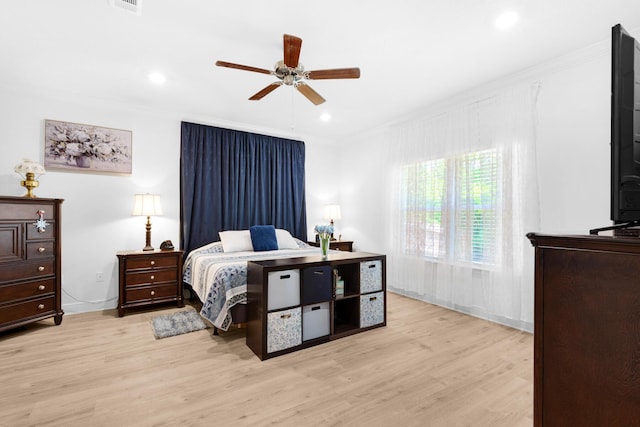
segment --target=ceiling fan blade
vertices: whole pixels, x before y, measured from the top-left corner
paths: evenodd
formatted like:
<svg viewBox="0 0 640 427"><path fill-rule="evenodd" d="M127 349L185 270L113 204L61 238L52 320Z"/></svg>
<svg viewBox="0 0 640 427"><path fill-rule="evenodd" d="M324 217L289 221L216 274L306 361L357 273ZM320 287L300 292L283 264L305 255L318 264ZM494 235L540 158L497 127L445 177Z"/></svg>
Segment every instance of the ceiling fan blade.
<svg viewBox="0 0 640 427"><path fill-rule="evenodd" d="M284 62L286 66L292 68L297 68L299 59L301 49L302 39L292 35L284 34L283 38L284 44Z"/></svg>
<svg viewBox="0 0 640 427"><path fill-rule="evenodd" d="M323 104L326 100L308 85L304 83L298 83L296 86L297 90L301 93L315 105Z"/></svg>
<svg viewBox="0 0 640 427"><path fill-rule="evenodd" d="M217 66L237 69L267 74L271 75L272 71L255 67L248 66L222 61L216 61L215 65Z"/></svg>
<svg viewBox="0 0 640 427"><path fill-rule="evenodd" d="M324 79L337 79L360 78L360 69L356 67L357 68L351 68L331 69L311 71L307 73L308 78L313 80Z"/></svg>
<svg viewBox="0 0 640 427"><path fill-rule="evenodd" d="M280 82L276 82L278 83L273 83L266 87L261 90L249 98L249 100L259 100L283 84Z"/></svg>

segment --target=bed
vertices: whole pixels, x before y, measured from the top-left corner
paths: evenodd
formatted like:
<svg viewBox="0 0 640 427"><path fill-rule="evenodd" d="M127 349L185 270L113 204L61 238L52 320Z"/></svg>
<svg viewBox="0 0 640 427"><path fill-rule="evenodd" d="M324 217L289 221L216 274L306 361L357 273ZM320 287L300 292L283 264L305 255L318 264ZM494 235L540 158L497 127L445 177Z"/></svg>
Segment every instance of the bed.
<svg viewBox="0 0 640 427"><path fill-rule="evenodd" d="M246 306L247 294L247 261L281 258L289 258L319 254L319 248L313 247L298 239L294 238L285 230L277 230L278 249L255 251L251 244L248 230L220 232L221 241L216 241L191 251L184 261L183 274L183 281L203 304L199 314L213 325L215 334L220 330L227 331L232 324L245 322L243 310Z"/></svg>

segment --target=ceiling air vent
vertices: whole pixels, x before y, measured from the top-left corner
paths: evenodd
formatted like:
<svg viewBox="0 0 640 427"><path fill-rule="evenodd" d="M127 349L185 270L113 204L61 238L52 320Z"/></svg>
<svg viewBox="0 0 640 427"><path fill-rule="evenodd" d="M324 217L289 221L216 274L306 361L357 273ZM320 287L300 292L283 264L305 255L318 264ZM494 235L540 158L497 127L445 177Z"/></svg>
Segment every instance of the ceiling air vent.
<svg viewBox="0 0 640 427"><path fill-rule="evenodd" d="M142 0L109 0L109 4L113 7L118 9L122 9L137 15L141 15Z"/></svg>

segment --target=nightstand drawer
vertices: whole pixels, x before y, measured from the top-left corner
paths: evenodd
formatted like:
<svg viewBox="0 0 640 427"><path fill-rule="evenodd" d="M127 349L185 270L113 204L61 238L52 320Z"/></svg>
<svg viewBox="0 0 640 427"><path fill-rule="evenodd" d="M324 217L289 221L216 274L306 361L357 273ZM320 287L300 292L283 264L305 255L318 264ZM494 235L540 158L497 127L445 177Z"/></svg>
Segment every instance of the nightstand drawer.
<svg viewBox="0 0 640 427"><path fill-rule="evenodd" d="M51 297L32 300L4 306L0 309L0 323L9 322L45 314L54 310L55 304L55 297L51 295Z"/></svg>
<svg viewBox="0 0 640 427"><path fill-rule="evenodd" d="M139 288L126 289L126 302L131 303L137 301L150 301L171 298L176 298L178 295L178 288L176 284L172 285L156 286L147 286Z"/></svg>
<svg viewBox="0 0 640 427"><path fill-rule="evenodd" d="M151 284L165 282L177 282L177 269L156 270L152 270L132 273L126 273L125 285L126 287L144 284Z"/></svg>
<svg viewBox="0 0 640 427"><path fill-rule="evenodd" d="M47 280L39 280L30 282L0 286L0 301L8 301L28 298L54 292L54 279L49 279Z"/></svg>
<svg viewBox="0 0 640 427"><path fill-rule="evenodd" d="M154 268L171 267L175 267L177 264L177 256L175 255L159 256L161 255L151 255L147 256L141 256L131 257L127 259L126 264L126 270L143 269Z"/></svg>

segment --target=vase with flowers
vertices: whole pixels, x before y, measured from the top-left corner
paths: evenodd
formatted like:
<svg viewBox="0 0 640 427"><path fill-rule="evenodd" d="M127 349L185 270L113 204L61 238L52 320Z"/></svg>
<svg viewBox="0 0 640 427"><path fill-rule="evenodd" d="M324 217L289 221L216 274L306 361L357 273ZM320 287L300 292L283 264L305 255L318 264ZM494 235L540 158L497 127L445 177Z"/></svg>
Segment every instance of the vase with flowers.
<svg viewBox="0 0 640 427"><path fill-rule="evenodd" d="M318 235L322 256L326 258L329 250L330 243L331 237L334 231L333 225L315 225L314 230Z"/></svg>

